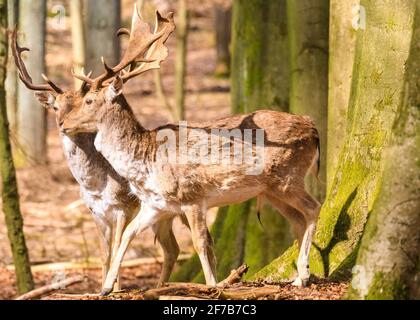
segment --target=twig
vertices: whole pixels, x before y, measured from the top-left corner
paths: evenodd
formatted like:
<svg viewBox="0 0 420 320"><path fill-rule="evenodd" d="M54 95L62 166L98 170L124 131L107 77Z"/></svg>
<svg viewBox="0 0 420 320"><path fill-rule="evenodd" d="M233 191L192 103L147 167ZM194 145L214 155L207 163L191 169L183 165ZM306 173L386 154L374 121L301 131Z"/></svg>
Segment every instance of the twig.
<svg viewBox="0 0 420 320"><path fill-rule="evenodd" d="M156 90L157 98L169 113L171 117L171 120L173 121L175 120L177 116L173 106L170 103L165 93L162 80L161 71L159 70L155 70L154 73L154 79Z"/></svg>
<svg viewBox="0 0 420 320"><path fill-rule="evenodd" d="M249 268L245 263L238 268L234 270L232 270L229 276L224 280L218 283L218 286L222 287L226 287L234 284L240 282L244 274L246 274L249 269Z"/></svg>
<svg viewBox="0 0 420 320"><path fill-rule="evenodd" d="M26 300L35 299L53 291L59 290L66 287L82 282L84 280L84 276L80 275L78 275L59 282L47 285L29 292L18 297L16 300Z"/></svg>

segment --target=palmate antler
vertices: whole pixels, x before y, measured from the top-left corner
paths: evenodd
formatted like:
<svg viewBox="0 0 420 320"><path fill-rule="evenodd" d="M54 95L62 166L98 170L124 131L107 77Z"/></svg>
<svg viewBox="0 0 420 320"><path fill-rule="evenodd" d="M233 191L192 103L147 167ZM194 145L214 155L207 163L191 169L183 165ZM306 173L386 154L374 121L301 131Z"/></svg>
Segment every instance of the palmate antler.
<svg viewBox="0 0 420 320"><path fill-rule="evenodd" d="M121 73L121 77L124 83L135 77L140 75L147 71L160 68L161 62L165 60L168 55L168 50L164 45L171 33L175 30L175 26L172 13L168 14L165 18L156 10L156 26L154 32L152 33L149 26L141 17L135 5L132 21L131 31L125 29L121 29L117 32L117 36L124 35L130 35L128 47L120 63L116 67L110 68L102 57L102 62L106 71L96 78L92 79L86 76L74 74L73 76L90 84L93 90L98 90L105 86L109 85L115 77ZM129 71L124 70L129 67Z"/></svg>
<svg viewBox="0 0 420 320"><path fill-rule="evenodd" d="M62 94L64 91L50 80L43 73L42 76L46 84L34 84L32 79L28 72L26 67L23 61L21 54L26 51L31 51L28 48L20 47L17 41L17 31L18 30L14 29L11 35L11 40L12 38L11 45L12 53L18 72L20 78L27 88L34 91L48 91L55 95Z"/></svg>

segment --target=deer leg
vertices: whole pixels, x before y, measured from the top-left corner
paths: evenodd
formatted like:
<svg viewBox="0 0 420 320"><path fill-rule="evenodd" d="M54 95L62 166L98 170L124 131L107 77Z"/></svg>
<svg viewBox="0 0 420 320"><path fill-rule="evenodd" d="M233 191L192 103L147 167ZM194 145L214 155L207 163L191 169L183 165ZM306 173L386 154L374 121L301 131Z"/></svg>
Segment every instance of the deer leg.
<svg viewBox="0 0 420 320"><path fill-rule="evenodd" d="M213 242L207 227L206 219L205 215L206 211L201 207L197 205L192 205L183 208L191 229L192 239L194 247L196 251L199 256L201 262L207 285L216 286L217 282L216 277L216 260L213 249Z"/></svg>
<svg viewBox="0 0 420 320"><path fill-rule="evenodd" d="M121 243L113 260L102 290L101 295L106 295L112 292L113 287L117 279L118 274L125 254L127 250L129 245L136 235L138 235L153 225L158 222L158 216L157 212L144 204L143 204L141 208L140 213L132 220L123 233Z"/></svg>
<svg viewBox="0 0 420 320"><path fill-rule="evenodd" d="M163 286L169 279L175 264L179 255L180 250L172 229L173 219L167 219L169 220L164 220L157 223L152 228L157 238L157 240L160 244L163 251L164 258L162 270L160 278L158 283L158 287Z"/></svg>
<svg viewBox="0 0 420 320"><path fill-rule="evenodd" d="M315 232L317 222L321 206L318 202L314 199L304 190L301 190L292 194L288 194L288 197L284 198L283 200L293 207L301 212L306 222L306 229L302 240L302 244L300 248L297 265L298 272L298 276L293 283L293 285L301 287L308 284L310 276L309 259L309 255L312 243L312 239Z"/></svg>
<svg viewBox="0 0 420 320"><path fill-rule="evenodd" d="M278 197L274 195L270 194L265 194L266 199L270 202L273 207L277 209L282 216L284 216L291 225L295 235L298 240L299 246L301 248L306 228L306 221L304 217L301 212L287 204Z"/></svg>
<svg viewBox="0 0 420 320"><path fill-rule="evenodd" d="M126 225L126 217L124 213L125 212L120 212L117 216L116 226L115 230L113 246L112 253L112 258L111 260L112 262L117 253L119 247L121 243L121 240L124 229ZM116 284L115 283L113 291L117 292L121 290L120 279L120 275L118 272Z"/></svg>
<svg viewBox="0 0 420 320"><path fill-rule="evenodd" d="M101 260L102 266L102 286L104 285L106 277L108 273L111 261L111 256L112 234L112 226L106 223L105 221L94 214L92 214L94 219L95 224L98 231L98 234L100 241Z"/></svg>

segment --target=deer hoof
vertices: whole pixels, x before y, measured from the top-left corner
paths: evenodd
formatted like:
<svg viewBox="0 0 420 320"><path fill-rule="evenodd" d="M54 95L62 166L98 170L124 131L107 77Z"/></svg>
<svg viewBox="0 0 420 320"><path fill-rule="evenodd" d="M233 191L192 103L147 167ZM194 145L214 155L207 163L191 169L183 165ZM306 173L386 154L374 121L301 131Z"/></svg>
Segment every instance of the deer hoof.
<svg viewBox="0 0 420 320"><path fill-rule="evenodd" d="M100 294L100 296L107 296L114 290L111 288L104 288Z"/></svg>
<svg viewBox="0 0 420 320"><path fill-rule="evenodd" d="M298 276L292 284L294 286L302 288L307 286L309 282L309 279L303 279L299 277Z"/></svg>

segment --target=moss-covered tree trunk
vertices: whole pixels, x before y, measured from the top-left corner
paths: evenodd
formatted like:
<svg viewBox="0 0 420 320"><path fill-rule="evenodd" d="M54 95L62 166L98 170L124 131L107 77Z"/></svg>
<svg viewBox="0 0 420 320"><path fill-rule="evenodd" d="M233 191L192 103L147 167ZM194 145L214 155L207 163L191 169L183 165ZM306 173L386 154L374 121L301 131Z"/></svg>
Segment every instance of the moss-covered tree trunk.
<svg viewBox="0 0 420 320"><path fill-rule="evenodd" d="M33 289L34 285L31 272L28 253L23 232L23 222L19 205L19 196L17 186L16 176L11 149L9 134L9 125L7 115L5 84L7 60L8 51L7 44L7 0L0 0L0 174L2 182L2 205L4 214L13 256L17 281L16 280L19 293L24 293Z"/></svg>
<svg viewBox="0 0 420 320"><path fill-rule="evenodd" d="M353 69L356 40L356 31L352 26L352 20L354 19L353 8L359 4L360 0L330 0L329 58L329 82L328 115L327 152L327 189L331 186L341 149L345 140L347 113L350 96L352 73Z"/></svg>
<svg viewBox="0 0 420 320"><path fill-rule="evenodd" d="M329 38L328 34L329 26L329 0L287 0L287 13L290 48L291 81L290 98L290 109L291 113L311 116L315 122L320 135L321 157L319 179L308 175L307 186L309 192L320 201L324 201L326 189L325 183L326 179L327 130L328 96L328 62Z"/></svg>
<svg viewBox="0 0 420 320"><path fill-rule="evenodd" d="M413 28L410 57L406 65L407 74L402 99L398 108L394 111L398 113L392 125L392 139L390 145L384 150L384 174L377 199L374 205L364 233L357 261L358 272L354 275L349 297L359 299L419 299L420 279L416 274L420 253L420 105L420 93L418 79L420 72L420 1L408 1L399 9L406 11L408 23L412 21L411 12L417 11Z"/></svg>
<svg viewBox="0 0 420 320"><path fill-rule="evenodd" d="M239 0L234 2L233 12L232 53L232 109L233 113L251 112L261 108L288 111L289 81L288 46L286 16L286 6L284 1L270 0ZM261 213L263 228L259 225L256 209L256 201L250 201L245 203L228 207L221 210L212 229L212 234L215 240L215 249L218 262L218 278L221 279L227 276L231 270L245 262L251 267L247 275L251 275L284 251L291 244L292 240L288 224L280 214L266 205ZM190 261L186 263L172 279L176 281L203 280L199 258L195 257Z"/></svg>
<svg viewBox="0 0 420 320"><path fill-rule="evenodd" d="M367 219L379 196L383 169L383 151L389 142L392 129L401 106L401 101L404 97L406 63L409 55L412 34L413 12L414 0L362 0L361 5L365 7L368 19L366 30L359 30L357 34L355 61L347 122L347 133L333 181L320 215L311 253L311 272L318 276L335 278L349 277L355 262L358 250ZM296 275L295 263L298 253L297 246L292 246L286 253L258 272L254 277L275 280L292 280Z"/></svg>

